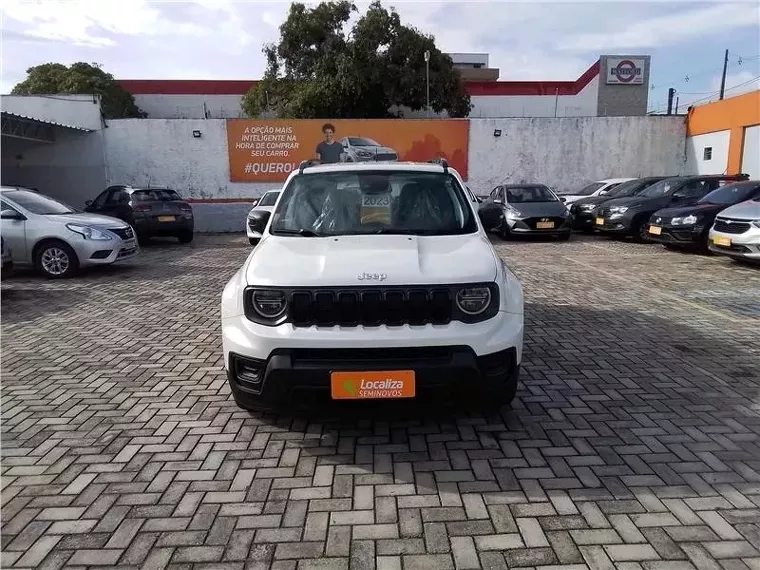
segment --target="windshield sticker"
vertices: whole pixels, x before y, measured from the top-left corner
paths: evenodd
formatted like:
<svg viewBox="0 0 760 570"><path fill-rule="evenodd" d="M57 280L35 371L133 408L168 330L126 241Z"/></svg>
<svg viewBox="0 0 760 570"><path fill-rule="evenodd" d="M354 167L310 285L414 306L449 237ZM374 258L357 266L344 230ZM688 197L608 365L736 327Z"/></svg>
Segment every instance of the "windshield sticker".
<svg viewBox="0 0 760 570"><path fill-rule="evenodd" d="M391 224L391 192L377 194L362 194L362 201L360 219L362 225L367 224L372 224L376 223L387 224Z"/></svg>

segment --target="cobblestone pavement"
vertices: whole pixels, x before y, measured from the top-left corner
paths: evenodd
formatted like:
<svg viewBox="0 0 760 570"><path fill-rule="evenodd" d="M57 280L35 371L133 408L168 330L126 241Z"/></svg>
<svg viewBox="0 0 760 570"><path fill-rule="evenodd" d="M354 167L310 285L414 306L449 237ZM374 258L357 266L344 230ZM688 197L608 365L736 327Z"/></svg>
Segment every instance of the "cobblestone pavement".
<svg viewBox="0 0 760 570"><path fill-rule="evenodd" d="M61 283L22 274L2 283L2 568L78 567L338 570L342 569L419 570L531 568L583 570L760 570L760 271L722 258L671 253L659 247L577 237L568 243L498 242L498 249L522 279L526 290L526 352L518 399L499 413L407 411L398 415L377 412L363 417L297 417L250 414L235 407L222 370L218 307L222 286L251 250L244 237L207 236L186 247L167 242L150 246L128 266L105 268Z"/></svg>

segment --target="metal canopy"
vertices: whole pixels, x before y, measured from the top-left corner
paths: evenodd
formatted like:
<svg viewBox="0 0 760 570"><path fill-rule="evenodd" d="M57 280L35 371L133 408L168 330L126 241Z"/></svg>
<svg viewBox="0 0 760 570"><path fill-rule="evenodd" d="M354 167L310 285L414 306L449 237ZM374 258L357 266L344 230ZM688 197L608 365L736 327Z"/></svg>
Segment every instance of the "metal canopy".
<svg viewBox="0 0 760 570"><path fill-rule="evenodd" d="M43 120L7 112L1 112L1 130L2 136L45 143L53 143L55 140L55 132L57 128L87 132L92 132L90 129Z"/></svg>

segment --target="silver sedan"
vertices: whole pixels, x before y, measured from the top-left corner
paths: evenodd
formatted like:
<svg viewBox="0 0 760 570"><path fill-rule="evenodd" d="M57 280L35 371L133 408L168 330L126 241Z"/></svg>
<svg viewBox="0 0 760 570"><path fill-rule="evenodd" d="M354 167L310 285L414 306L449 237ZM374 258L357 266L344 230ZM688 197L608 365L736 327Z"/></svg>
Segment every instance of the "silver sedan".
<svg viewBox="0 0 760 570"><path fill-rule="evenodd" d="M139 252L133 228L121 220L105 216L81 213L58 201L34 191L11 187L1 187L0 192L0 204L2 224L2 236L10 249L14 266L32 265L44 276L51 278L70 277L80 267L109 264L131 258Z"/></svg>

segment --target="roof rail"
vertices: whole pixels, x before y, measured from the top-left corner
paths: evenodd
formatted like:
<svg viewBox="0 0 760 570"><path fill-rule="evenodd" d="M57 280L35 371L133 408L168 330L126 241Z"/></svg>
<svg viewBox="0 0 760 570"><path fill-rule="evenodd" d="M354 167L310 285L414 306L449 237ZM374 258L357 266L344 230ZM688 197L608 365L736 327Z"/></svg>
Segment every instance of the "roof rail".
<svg viewBox="0 0 760 570"><path fill-rule="evenodd" d="M437 164L438 164L442 166L445 173L449 172L448 171L448 163L446 159L444 158L436 158L429 160L428 163Z"/></svg>
<svg viewBox="0 0 760 570"><path fill-rule="evenodd" d="M322 163L318 160L314 159L308 159L310 160L305 160L300 163L299 168L299 174L303 174L305 168L318 165Z"/></svg>

